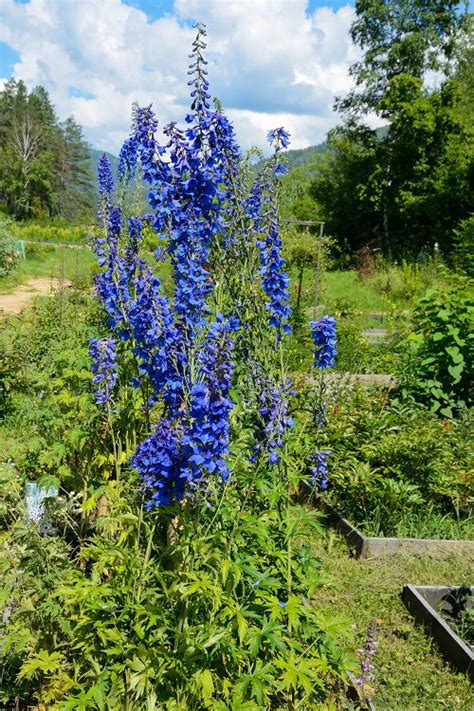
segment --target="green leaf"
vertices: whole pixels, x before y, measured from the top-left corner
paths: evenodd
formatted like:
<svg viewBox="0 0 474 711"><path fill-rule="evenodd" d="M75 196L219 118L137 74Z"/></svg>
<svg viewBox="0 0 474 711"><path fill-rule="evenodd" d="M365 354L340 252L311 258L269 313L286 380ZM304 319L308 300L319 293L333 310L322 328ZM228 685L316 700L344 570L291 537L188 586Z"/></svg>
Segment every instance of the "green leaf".
<svg viewBox="0 0 474 711"><path fill-rule="evenodd" d="M454 363L459 363L464 362L464 358L462 354L459 349L455 346L450 346L445 349L446 351L451 357Z"/></svg>
<svg viewBox="0 0 474 711"><path fill-rule="evenodd" d="M227 630L223 630L219 632L218 632L213 635L202 645L204 649L214 646L227 634Z"/></svg>
<svg viewBox="0 0 474 711"><path fill-rule="evenodd" d="M459 382L461 378L461 375L464 369L463 364L459 364L461 365L452 366L448 366L448 371L449 373L452 377L455 383Z"/></svg>
<svg viewBox="0 0 474 711"><path fill-rule="evenodd" d="M208 669L198 672L197 677L198 683L200 687L203 699L208 702L212 698L214 691L214 686L212 674Z"/></svg>
<svg viewBox="0 0 474 711"><path fill-rule="evenodd" d="M50 654L43 649L30 659L24 662L18 675L19 679L26 678L30 678L36 675L37 671L45 674L51 674L59 669L63 660L62 654L58 652L53 652Z"/></svg>

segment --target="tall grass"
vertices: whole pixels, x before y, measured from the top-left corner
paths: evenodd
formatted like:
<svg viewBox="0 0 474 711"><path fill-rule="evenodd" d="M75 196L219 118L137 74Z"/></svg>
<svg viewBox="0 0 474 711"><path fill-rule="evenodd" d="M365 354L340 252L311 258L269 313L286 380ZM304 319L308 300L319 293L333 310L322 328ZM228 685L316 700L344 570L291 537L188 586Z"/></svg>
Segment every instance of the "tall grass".
<svg viewBox="0 0 474 711"><path fill-rule="evenodd" d="M427 504L421 509L412 509L400 513L397 521L392 516L388 516L391 524L387 524L387 512L383 510L374 509L370 517L358 524L363 533L368 536L381 536L418 538L474 540L474 517L462 518L458 517L453 513L441 514L433 505Z"/></svg>

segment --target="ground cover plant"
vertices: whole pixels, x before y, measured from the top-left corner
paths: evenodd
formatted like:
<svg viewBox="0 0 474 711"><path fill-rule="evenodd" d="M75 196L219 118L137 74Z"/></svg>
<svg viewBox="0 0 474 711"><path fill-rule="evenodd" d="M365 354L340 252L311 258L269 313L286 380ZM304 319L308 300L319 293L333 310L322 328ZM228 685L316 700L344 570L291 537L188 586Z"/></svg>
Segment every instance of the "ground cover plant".
<svg viewBox="0 0 474 711"><path fill-rule="evenodd" d="M33 242L37 241L42 242L62 244L73 244L82 246L86 246L91 240L91 236L94 230L94 225L75 225L65 222L54 223L50 221L45 223L33 222L15 222L12 226L12 233L16 239L20 239Z"/></svg>
<svg viewBox="0 0 474 711"><path fill-rule="evenodd" d="M150 107L135 109L132 132L121 153L119 171L122 182L116 187L106 155L99 164L102 231L95 236L97 305L84 290L72 288L37 306L28 325L11 323L6 356L12 381L1 397L7 447L1 475L9 484L2 503L2 703L68 709L308 708L322 706L343 691L350 662L339 646L345 627L335 615L323 616L314 596L327 579L309 543L320 526L317 514L294 502L302 474L299 438L286 438L293 423L289 412L294 389L287 373L284 343L289 327L288 284L278 231L277 182L284 169L279 156L290 140L284 128L269 133L275 155L251 182L226 116L209 100L204 57L204 29L198 28L191 68L192 104L185 131L172 124L164 128L168 143L161 147L156 140L156 120ZM21 493L26 477L48 487L59 483L61 496L48 505L50 533L45 546L41 525L26 518ZM120 198L138 173L147 187L151 211L145 215L129 213L130 200ZM142 241L145 223L165 238L152 257ZM172 281L164 289L154 269L166 259Z"/></svg>
<svg viewBox="0 0 474 711"><path fill-rule="evenodd" d="M316 435L320 446L331 449L327 495L339 510L367 535L380 536L402 536L428 538L474 538L472 459L470 443L471 424L468 418L443 419L415 402L397 399L396 394L378 389L367 389L346 385L345 391L336 395L330 408L326 427Z"/></svg>

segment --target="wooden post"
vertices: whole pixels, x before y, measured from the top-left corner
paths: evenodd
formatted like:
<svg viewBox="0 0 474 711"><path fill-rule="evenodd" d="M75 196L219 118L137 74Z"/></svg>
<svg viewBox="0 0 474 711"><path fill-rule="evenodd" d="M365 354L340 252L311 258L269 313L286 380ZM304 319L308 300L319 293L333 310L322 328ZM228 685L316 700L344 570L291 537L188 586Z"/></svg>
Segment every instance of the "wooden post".
<svg viewBox="0 0 474 711"><path fill-rule="evenodd" d="M321 258L322 240L325 222L323 221L301 220L281 220L282 223L287 224L306 226L306 232L309 233L309 228L312 226L319 225L319 233L316 238L317 241L316 262L315 297L314 298L314 318L316 318L316 314L318 303L318 299L320 287L320 281L319 275L321 264ZM301 282L300 280L298 291L298 296L297 301L299 305L300 298Z"/></svg>
<svg viewBox="0 0 474 711"><path fill-rule="evenodd" d="M316 259L316 269L315 286L314 309L314 319L317 315L317 309L319 298L319 293L321 285L321 280L320 276L321 264L322 240L324 228L324 222L319 222L319 234L316 238L317 242Z"/></svg>

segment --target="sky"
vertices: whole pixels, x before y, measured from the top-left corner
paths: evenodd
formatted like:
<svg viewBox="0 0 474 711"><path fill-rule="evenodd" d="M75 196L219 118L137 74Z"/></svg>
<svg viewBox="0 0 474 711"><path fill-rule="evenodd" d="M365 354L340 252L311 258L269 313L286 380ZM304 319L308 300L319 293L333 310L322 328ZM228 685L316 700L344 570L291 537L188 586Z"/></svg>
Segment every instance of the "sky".
<svg viewBox="0 0 474 711"><path fill-rule="evenodd" d="M61 120L72 114L83 127L86 139L95 147L117 153L129 130L131 105L135 101L142 105L153 104L161 126L173 120L182 122L189 106L187 64L196 20L207 24L207 54L211 95L218 97L235 126L241 145L245 148L255 145L264 148L267 130L283 125L292 133L292 148L301 148L321 142L329 129L339 122L333 108L334 97L346 93L352 85L347 69L360 55L348 35L354 12L351 4L337 0L0 0L0 84L11 76L23 79L30 88L40 83L47 89Z"/></svg>

